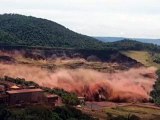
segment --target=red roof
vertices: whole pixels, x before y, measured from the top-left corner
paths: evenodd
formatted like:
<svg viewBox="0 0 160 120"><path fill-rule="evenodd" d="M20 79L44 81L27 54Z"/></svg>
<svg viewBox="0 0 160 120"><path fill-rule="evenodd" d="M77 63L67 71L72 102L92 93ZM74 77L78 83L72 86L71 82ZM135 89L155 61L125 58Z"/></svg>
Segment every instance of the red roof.
<svg viewBox="0 0 160 120"><path fill-rule="evenodd" d="M43 90L41 89L22 89L20 90L11 90L6 92L9 94L15 94L22 93L26 93L39 92L43 92Z"/></svg>

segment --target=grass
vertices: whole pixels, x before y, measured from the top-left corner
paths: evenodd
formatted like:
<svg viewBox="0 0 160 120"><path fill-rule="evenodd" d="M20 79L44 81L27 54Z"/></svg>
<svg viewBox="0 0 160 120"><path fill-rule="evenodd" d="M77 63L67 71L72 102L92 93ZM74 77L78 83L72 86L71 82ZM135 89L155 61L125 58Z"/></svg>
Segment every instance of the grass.
<svg viewBox="0 0 160 120"><path fill-rule="evenodd" d="M123 107L124 110L130 112L134 113L147 114L151 114L154 115L152 114L160 115L160 110L156 109L146 108L140 107L131 106L127 107Z"/></svg>
<svg viewBox="0 0 160 120"><path fill-rule="evenodd" d="M132 105L134 106L123 106L119 107L121 106L113 107L105 107L102 109L93 111L88 109L85 109L81 108L81 112L82 110L83 112L101 120L109 120L111 119L107 119L110 115L115 117L122 116L126 117L126 118L131 115L134 115L140 117L138 118L142 118L139 120L160 120L160 110L158 109L148 108L141 106L143 107L136 106Z"/></svg>
<svg viewBox="0 0 160 120"><path fill-rule="evenodd" d="M130 115L128 114L135 115L146 120L157 117L160 118L160 110L149 108L140 107L132 106L125 106L127 107L122 107L110 108L106 108L105 110L106 114L112 114L113 116L117 116L121 115L123 116L127 116Z"/></svg>
<svg viewBox="0 0 160 120"><path fill-rule="evenodd" d="M111 114L115 116L121 115L125 116L129 114L129 112L127 111L125 111L121 108L117 107L115 108L107 108L106 107L105 112Z"/></svg>
<svg viewBox="0 0 160 120"><path fill-rule="evenodd" d="M152 57L150 53L146 51L122 51L121 53L133 59L134 59L139 62L148 67L153 66L159 68L160 68L160 64L158 64L154 62L153 61Z"/></svg>

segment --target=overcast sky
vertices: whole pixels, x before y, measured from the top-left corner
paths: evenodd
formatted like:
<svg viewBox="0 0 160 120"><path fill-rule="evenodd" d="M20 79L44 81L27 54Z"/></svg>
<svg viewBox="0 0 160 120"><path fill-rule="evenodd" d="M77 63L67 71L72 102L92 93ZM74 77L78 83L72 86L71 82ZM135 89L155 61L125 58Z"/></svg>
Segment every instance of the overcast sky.
<svg viewBox="0 0 160 120"><path fill-rule="evenodd" d="M0 0L0 14L7 13L15 13L34 16L48 19L59 23L76 32L92 36L116 36L131 37L136 38L134 37L149 38L160 38L160 0Z"/></svg>

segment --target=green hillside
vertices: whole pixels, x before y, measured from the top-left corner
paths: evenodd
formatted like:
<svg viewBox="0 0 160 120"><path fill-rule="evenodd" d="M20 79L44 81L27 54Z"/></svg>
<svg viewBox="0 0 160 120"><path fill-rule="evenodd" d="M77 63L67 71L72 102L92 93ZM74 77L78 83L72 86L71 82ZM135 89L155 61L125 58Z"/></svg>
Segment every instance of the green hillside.
<svg viewBox="0 0 160 120"><path fill-rule="evenodd" d="M160 47L156 45L145 43L143 43L131 40L126 39L124 40L111 43L105 43L98 40L94 38L74 32L63 26L52 21L47 20L45 19L37 18L30 16L26 16L15 14L2 14L4 15L0 15L0 47L3 46L20 46L33 47L37 47L54 48L52 47L58 48L56 47L65 48L88 49L114 49L119 51L122 50L143 50L156 51L160 51Z"/></svg>
<svg viewBox="0 0 160 120"><path fill-rule="evenodd" d="M160 68L160 64L155 62L154 62L153 58L154 60L154 56L152 56L153 52L152 55L150 52L146 51L122 51L121 53L124 55L128 56L128 57L133 59L139 62L148 67L153 66L158 67L156 68Z"/></svg>
<svg viewBox="0 0 160 120"><path fill-rule="evenodd" d="M108 43L110 47L112 47L118 50L135 50L150 51L159 52L160 50L160 46L149 43L143 43L138 41L127 39L125 39L120 41Z"/></svg>
<svg viewBox="0 0 160 120"><path fill-rule="evenodd" d="M0 45L16 45L33 46L52 47L57 47L76 48L90 48L92 49L97 48L101 48L105 47L105 44L91 37L79 34L72 31L59 24L56 23L45 19L37 18L29 16L25 16L16 14L3 14L5 15L0 15Z"/></svg>

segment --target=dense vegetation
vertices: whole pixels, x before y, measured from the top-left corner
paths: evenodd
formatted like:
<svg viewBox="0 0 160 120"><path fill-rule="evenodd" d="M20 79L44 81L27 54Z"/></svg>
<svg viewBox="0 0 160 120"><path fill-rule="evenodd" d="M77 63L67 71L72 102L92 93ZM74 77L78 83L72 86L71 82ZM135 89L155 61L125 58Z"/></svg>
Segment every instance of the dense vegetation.
<svg viewBox="0 0 160 120"><path fill-rule="evenodd" d="M156 53L151 53L153 60L153 62L155 62L159 64L160 64L160 54Z"/></svg>
<svg viewBox="0 0 160 120"><path fill-rule="evenodd" d="M127 50L145 50L160 51L160 47L156 45L144 43L139 42L131 40L124 40L116 42L110 43L104 43L95 39L91 37L79 34L72 31L59 24L56 23L45 19L37 18L29 16L25 16L16 14L3 14L5 15L0 15L0 47L3 46L14 46L21 47L19 46L26 47L39 47L52 48L54 47L84 49L106 49Z"/></svg>
<svg viewBox="0 0 160 120"><path fill-rule="evenodd" d="M93 49L98 48L102 48L106 45L104 43L97 40L91 37L79 34L72 31L68 29L61 25L51 21L39 18L37 18L29 16L25 16L14 14L3 14L5 15L0 15L0 45L11 45L15 46L19 45L24 46L33 46L54 47L81 48L91 48Z"/></svg>
<svg viewBox="0 0 160 120"><path fill-rule="evenodd" d="M6 78L0 78L0 80L1 80L12 82L18 84L16 85L29 86L35 86L35 87L43 89L44 91L52 94L55 94L59 95L62 99L63 103L64 103L68 105L75 105L79 104L79 102L78 98L76 94L65 91L62 89L55 89L57 88L52 89L40 86L37 84L31 81L26 81L25 79L17 78L13 78L6 76L4 77Z"/></svg>
<svg viewBox="0 0 160 120"><path fill-rule="evenodd" d="M62 99L63 102L68 105L78 105L79 103L79 101L77 95L74 93L69 92L62 90L64 89L59 89L53 88L55 89L45 88L41 88L43 89L47 92L52 93L50 94L55 94L59 95Z"/></svg>
<svg viewBox="0 0 160 120"><path fill-rule="evenodd" d="M23 108L14 108L7 106L6 106L3 104L0 105L0 120L93 120L93 118L88 115L83 113L75 108L68 105L75 105L79 103L77 96L73 93L69 93L63 90L57 89L51 89L42 87L35 83L31 81L25 81L25 79L16 78L16 79L9 77L6 76L5 78L0 78L0 80L5 81L16 83L16 84L26 86L35 86L41 88L46 92L53 93L58 95L61 96L61 97L63 101L66 105L64 106L52 108L48 106L43 105L33 106L27 106Z"/></svg>
<svg viewBox="0 0 160 120"><path fill-rule="evenodd" d="M120 41L109 43L108 43L111 49L112 48L118 50L144 50L157 52L160 51L160 46L148 43L142 43L137 41L126 39Z"/></svg>
<svg viewBox="0 0 160 120"><path fill-rule="evenodd" d="M0 119L3 120L93 120L93 118L81 112L81 111L69 106L65 106L53 108L51 108L47 106L30 106L26 108L9 108L4 106L0 106Z"/></svg>
<svg viewBox="0 0 160 120"><path fill-rule="evenodd" d="M157 71L158 78L156 82L155 83L153 91L152 90L151 95L153 99L154 103L158 104L159 106L160 104L160 70Z"/></svg>

